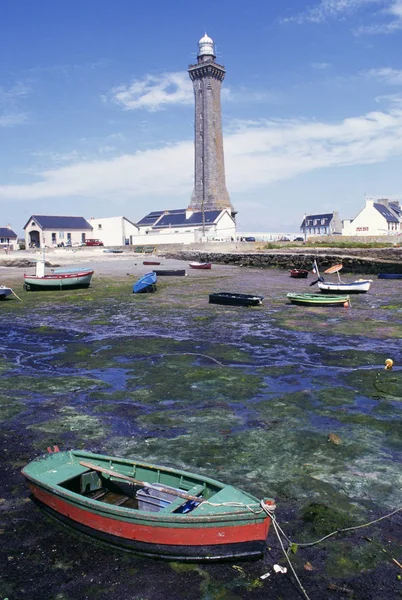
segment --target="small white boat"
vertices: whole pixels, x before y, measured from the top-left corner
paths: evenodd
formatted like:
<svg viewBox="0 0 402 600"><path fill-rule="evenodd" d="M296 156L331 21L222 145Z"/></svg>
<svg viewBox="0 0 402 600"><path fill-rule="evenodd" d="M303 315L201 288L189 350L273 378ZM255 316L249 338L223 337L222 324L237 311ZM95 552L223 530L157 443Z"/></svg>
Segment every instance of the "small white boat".
<svg viewBox="0 0 402 600"><path fill-rule="evenodd" d="M0 300L4 299L11 294L12 294L12 289L6 286L1 285L0 288Z"/></svg>
<svg viewBox="0 0 402 600"><path fill-rule="evenodd" d="M352 294L365 293L369 291L372 281L371 279L360 279L350 282L343 282L340 277L339 272L343 266L342 264L338 264L331 267L324 271L324 274L332 274L337 273L338 277L338 282L327 282L320 275L316 261L314 261L314 269L318 277L319 278L310 284L311 285L318 284L318 288L322 293L333 294Z"/></svg>
<svg viewBox="0 0 402 600"><path fill-rule="evenodd" d="M333 294L336 293L344 294L355 293L365 293L369 291L372 281L373 280L369 280L362 279L347 283L343 282L318 282L318 287L322 293L328 293Z"/></svg>

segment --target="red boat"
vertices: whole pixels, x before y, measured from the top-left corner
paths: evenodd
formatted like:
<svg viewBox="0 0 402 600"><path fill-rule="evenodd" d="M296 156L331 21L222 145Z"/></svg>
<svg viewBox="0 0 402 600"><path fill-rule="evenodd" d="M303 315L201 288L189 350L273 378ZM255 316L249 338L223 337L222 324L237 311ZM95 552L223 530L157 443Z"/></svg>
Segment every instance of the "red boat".
<svg viewBox="0 0 402 600"><path fill-rule="evenodd" d="M159 265L162 264L158 261L143 261L143 265Z"/></svg>
<svg viewBox="0 0 402 600"><path fill-rule="evenodd" d="M62 452L56 447L45 456L40 456L24 467L22 473L29 483L34 499L45 510L58 519L82 532L114 545L151 557L187 561L214 561L248 559L257 559L264 555L267 537L275 503L270 497L261 500L237 488L201 475L131 459L113 457L77 450Z"/></svg>
<svg viewBox="0 0 402 600"><path fill-rule="evenodd" d="M295 278L307 278L309 271L304 269L291 269L290 272L290 277Z"/></svg>
<svg viewBox="0 0 402 600"><path fill-rule="evenodd" d="M197 269L211 269L212 266L211 263L205 262L190 262L189 264L190 268Z"/></svg>

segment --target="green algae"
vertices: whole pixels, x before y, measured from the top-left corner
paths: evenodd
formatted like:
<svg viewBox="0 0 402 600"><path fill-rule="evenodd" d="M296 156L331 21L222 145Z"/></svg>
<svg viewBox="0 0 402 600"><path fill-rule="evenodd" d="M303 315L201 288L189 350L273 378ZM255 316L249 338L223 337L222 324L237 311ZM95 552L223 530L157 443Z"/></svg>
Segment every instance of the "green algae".
<svg viewBox="0 0 402 600"><path fill-rule="evenodd" d="M46 441L41 440L42 447L47 444L52 444L54 440L57 440L65 434L73 432L77 440L82 441L99 439L104 437L109 433L109 428L99 419L93 416L79 412L73 407L69 406L65 406L58 410L55 417L49 420L29 425L27 429L47 434Z"/></svg>
<svg viewBox="0 0 402 600"><path fill-rule="evenodd" d="M2 375L6 372L11 370L14 366L12 362L12 361L6 359L2 357L0 357L0 374Z"/></svg>
<svg viewBox="0 0 402 600"><path fill-rule="evenodd" d="M15 399L2 394L0 396L0 421L5 422L12 419L19 414L25 410L25 408L23 404Z"/></svg>
<svg viewBox="0 0 402 600"><path fill-rule="evenodd" d="M182 402L198 402L208 398L218 401L225 400L241 401L249 398L263 389L265 385L262 377L258 375L215 365L208 367L193 366L191 357L183 356L174 357L169 356L155 364L148 364L148 369L135 371L135 377L129 377L127 381L127 389L145 388L147 392L147 401L158 402L171 399Z"/></svg>
<svg viewBox="0 0 402 600"><path fill-rule="evenodd" d="M197 412L182 411L167 409L163 411L146 414L138 417L137 421L140 425L145 426L150 430L166 431L173 430L178 428L185 429L186 433L190 433L201 436L212 431L218 431L227 434L242 421L241 417L236 415L232 412L221 407L216 409L210 407L205 410L197 410Z"/></svg>
<svg viewBox="0 0 402 600"><path fill-rule="evenodd" d="M309 525L310 534L317 537L323 537L335 531L353 526L355 521L349 514L323 504L313 502L306 505L302 510L301 517L303 519L304 523Z"/></svg>
<svg viewBox="0 0 402 600"><path fill-rule="evenodd" d="M2 388L4 392L12 393L19 397L29 392L29 394L40 394L44 396L55 394L55 395L76 393L85 391L96 388L108 387L108 385L100 380L82 376L71 376L49 375L45 378L43 374L39 377L26 376L12 377L2 377Z"/></svg>
<svg viewBox="0 0 402 600"><path fill-rule="evenodd" d="M222 584L214 580L211 574L205 569L197 565L192 565L174 562L169 564L174 572L182 576L191 576L192 584L192 588L196 587L198 578L199 585L199 589L198 593L192 592L192 595L200 600L241 600L241 597ZM236 578L236 583L238 584L240 578ZM242 587L246 587L243 583L242 581Z"/></svg>

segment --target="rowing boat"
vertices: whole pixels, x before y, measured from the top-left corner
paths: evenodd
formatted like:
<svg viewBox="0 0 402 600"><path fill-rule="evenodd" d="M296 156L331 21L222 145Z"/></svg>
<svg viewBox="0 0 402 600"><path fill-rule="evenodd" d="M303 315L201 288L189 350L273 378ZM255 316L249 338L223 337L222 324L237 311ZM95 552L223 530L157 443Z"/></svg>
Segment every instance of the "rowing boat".
<svg viewBox="0 0 402 600"><path fill-rule="evenodd" d="M350 302L349 295L333 295L335 296L317 294L301 293L288 293L287 296L291 303L296 305L311 306L341 306L348 307Z"/></svg>
<svg viewBox="0 0 402 600"><path fill-rule="evenodd" d="M157 277L154 271L146 274L136 281L133 287L133 293L152 293L156 291L156 287Z"/></svg>
<svg viewBox="0 0 402 600"><path fill-rule="evenodd" d="M209 295L209 303L216 304L226 305L241 306L257 306L262 304L263 296L248 294L229 292L217 292Z"/></svg>
<svg viewBox="0 0 402 600"><path fill-rule="evenodd" d="M272 499L261 500L237 488L198 474L126 458L119 458L78 450L60 452L56 446L54 452L49 448L49 454L36 458L23 468L22 473L28 482L35 501L45 510L63 522L99 539L148 556L176 560L198 560L211 561L260 558L264 552L274 504Z"/></svg>

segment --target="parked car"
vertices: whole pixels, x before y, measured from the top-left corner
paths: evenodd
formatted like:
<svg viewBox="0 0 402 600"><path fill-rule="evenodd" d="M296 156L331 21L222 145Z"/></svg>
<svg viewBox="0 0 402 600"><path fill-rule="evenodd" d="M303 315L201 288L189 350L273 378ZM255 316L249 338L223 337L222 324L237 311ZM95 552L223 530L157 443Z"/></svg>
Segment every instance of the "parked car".
<svg viewBox="0 0 402 600"><path fill-rule="evenodd" d="M295 237L293 241L296 242L304 242L304 238L302 237Z"/></svg>
<svg viewBox="0 0 402 600"><path fill-rule="evenodd" d="M85 245L88 246L104 246L103 242L101 240L97 239L86 239L85 241Z"/></svg>
<svg viewBox="0 0 402 600"><path fill-rule="evenodd" d="M286 237L282 237L277 241L284 242L289 242L290 240L290 239Z"/></svg>
<svg viewBox="0 0 402 600"><path fill-rule="evenodd" d="M256 240L256 238L252 236L248 236L250 237L246 237L243 239L247 242L255 242Z"/></svg>

